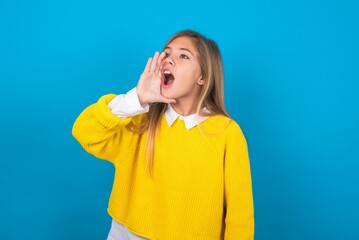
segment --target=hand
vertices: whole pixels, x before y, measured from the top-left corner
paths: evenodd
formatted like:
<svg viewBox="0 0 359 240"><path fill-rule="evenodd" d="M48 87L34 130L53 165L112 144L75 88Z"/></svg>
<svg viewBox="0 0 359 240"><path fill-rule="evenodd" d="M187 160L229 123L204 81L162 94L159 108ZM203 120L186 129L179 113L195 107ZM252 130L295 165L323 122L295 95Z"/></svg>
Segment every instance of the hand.
<svg viewBox="0 0 359 240"><path fill-rule="evenodd" d="M170 103L174 103L177 101L174 99L168 99L161 95L161 66L162 62L165 57L165 53L163 51L160 55L157 51L153 58L149 58L143 73L141 75L136 88L139 100L141 105L144 105L149 103L158 102Z"/></svg>

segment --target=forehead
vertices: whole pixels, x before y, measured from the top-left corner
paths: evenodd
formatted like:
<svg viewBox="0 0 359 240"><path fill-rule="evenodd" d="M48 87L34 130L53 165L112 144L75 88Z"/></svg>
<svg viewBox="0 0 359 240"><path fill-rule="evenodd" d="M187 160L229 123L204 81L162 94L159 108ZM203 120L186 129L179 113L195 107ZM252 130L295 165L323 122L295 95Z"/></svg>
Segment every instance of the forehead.
<svg viewBox="0 0 359 240"><path fill-rule="evenodd" d="M170 47L172 49L177 50L183 48L189 49L191 52L197 54L197 48L195 44L194 39L193 39L189 37L181 36L183 37L179 37L170 42L166 47Z"/></svg>

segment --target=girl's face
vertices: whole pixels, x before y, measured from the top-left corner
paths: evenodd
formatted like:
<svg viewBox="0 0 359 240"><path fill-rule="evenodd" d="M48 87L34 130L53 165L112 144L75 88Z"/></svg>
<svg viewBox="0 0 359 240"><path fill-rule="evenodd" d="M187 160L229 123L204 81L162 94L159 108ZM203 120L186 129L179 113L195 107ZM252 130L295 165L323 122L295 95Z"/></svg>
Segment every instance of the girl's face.
<svg viewBox="0 0 359 240"><path fill-rule="evenodd" d="M198 52L196 47L191 38L187 37L178 37L167 45L164 50L166 56L161 65L161 72L162 76L161 87L162 95L167 98L173 98L180 102L187 104L193 104L197 99L204 81L202 78L202 72L200 66Z"/></svg>

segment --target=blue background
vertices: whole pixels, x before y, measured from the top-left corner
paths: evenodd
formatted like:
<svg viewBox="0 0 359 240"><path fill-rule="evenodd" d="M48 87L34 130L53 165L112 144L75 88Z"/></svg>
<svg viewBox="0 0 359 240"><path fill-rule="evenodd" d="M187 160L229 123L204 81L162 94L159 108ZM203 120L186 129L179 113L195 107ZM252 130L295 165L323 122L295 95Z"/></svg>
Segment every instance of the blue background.
<svg viewBox="0 0 359 240"><path fill-rule="evenodd" d="M0 113L1 154L0 169L0 239L106 239L111 220L105 211L112 184L114 170L111 164L98 160L86 153L71 136L72 124L81 110L105 93L123 93L135 86L148 57L161 48L171 35L182 29L194 29L215 40L221 49L225 68L225 99L230 114L241 126L247 138L251 158L256 224L256 240L276 240L359 239L358 225L359 207L359 153L359 83L359 2L352 0L325 0L179 1L54 1L36 0L30 1L0 0Z"/></svg>

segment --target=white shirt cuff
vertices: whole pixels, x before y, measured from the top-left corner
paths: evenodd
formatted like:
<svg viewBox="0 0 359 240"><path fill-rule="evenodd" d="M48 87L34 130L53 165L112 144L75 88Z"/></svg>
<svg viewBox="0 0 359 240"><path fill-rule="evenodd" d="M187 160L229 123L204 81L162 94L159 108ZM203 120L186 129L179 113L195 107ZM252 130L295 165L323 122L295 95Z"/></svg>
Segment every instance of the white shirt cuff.
<svg viewBox="0 0 359 240"><path fill-rule="evenodd" d="M121 118L124 118L141 114L149 111L149 106L148 104L141 106L139 99L137 94L136 87L135 87L125 94L122 94L118 95L109 102L108 105L112 113L117 116Z"/></svg>

